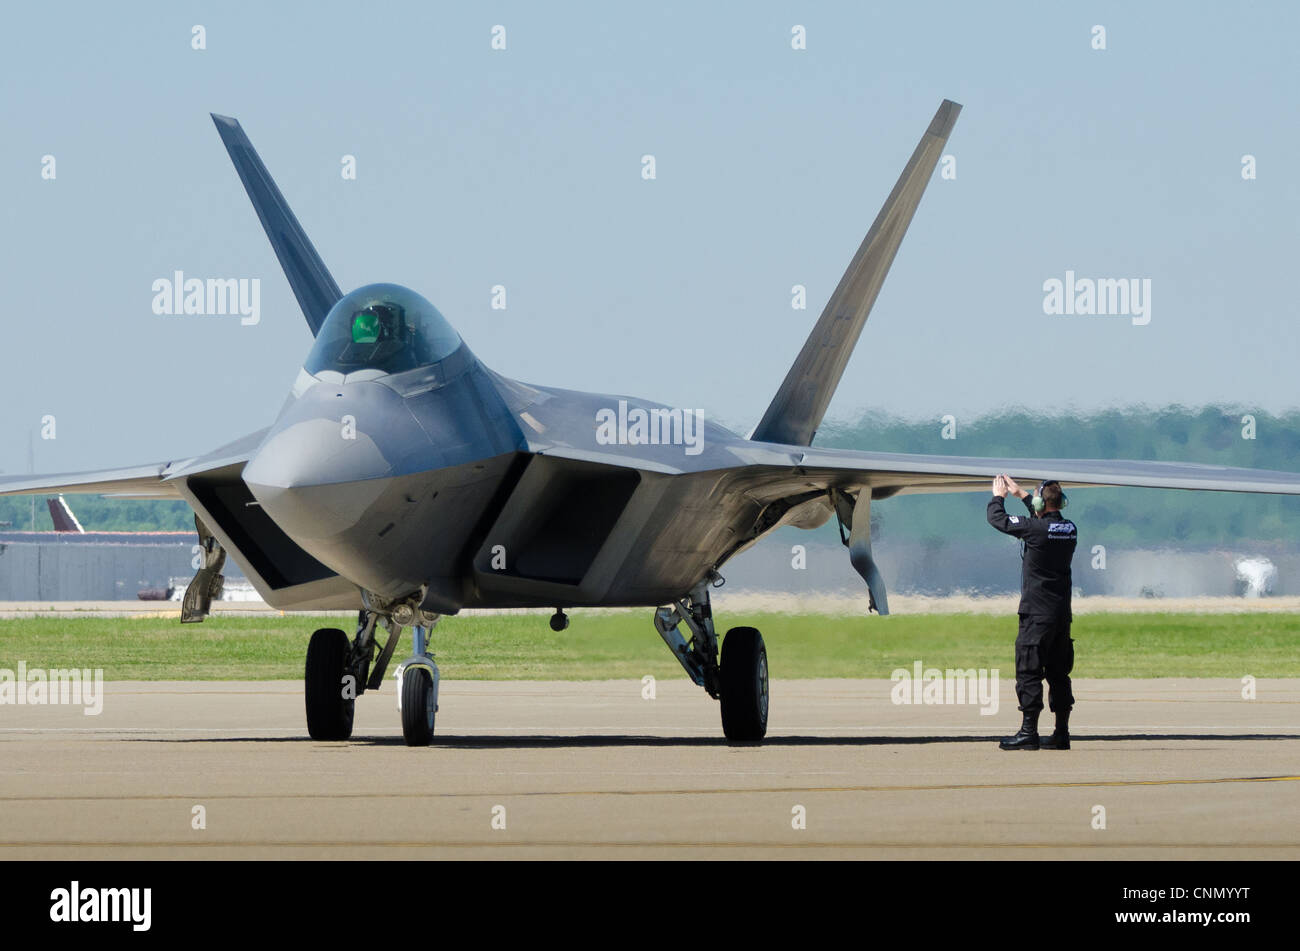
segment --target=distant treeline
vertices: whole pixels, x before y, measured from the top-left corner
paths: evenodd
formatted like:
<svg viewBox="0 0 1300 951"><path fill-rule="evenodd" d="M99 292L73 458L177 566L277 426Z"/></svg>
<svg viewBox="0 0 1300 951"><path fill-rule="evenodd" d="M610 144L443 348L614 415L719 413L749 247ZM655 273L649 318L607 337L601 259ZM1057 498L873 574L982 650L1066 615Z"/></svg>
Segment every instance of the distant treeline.
<svg viewBox="0 0 1300 951"><path fill-rule="evenodd" d="M1123 459L1191 462L1287 471L1300 470L1300 410L1277 416L1246 407L1212 406L1201 408L1139 406L1084 415L1039 415L1023 409L971 419L956 418L954 439L943 439L945 419L913 421L870 412L854 423L825 423L815 442L824 447L946 455L1080 459ZM1293 547L1300 538L1300 497L1145 489L1079 489L1071 492L1068 514L1080 524L1081 539L1111 544L1189 546L1232 544L1240 540L1278 543ZM971 538L993 531L984 522L985 494L899 496L872 507L881 536L942 539ZM1013 500L1009 511L1023 504Z"/></svg>
<svg viewBox="0 0 1300 951"><path fill-rule="evenodd" d="M65 499L78 520L87 531L194 531L193 511L182 501L137 500L106 498L96 495L65 494ZM11 522L10 526L0 527L4 531L28 531L32 524L32 497L0 497L0 522ZM35 496L35 531L53 531L53 525L44 496Z"/></svg>
<svg viewBox="0 0 1300 951"><path fill-rule="evenodd" d="M993 416L955 419L955 439L943 439L945 420L911 420L871 412L852 423L825 423L816 439L817 446L881 451L1028 458L1104 459L1109 458L1193 462L1292 471L1300 470L1300 410L1277 416L1245 407L1211 406L1197 409L1175 406L1156 409L1141 406L1086 415L1037 415L1021 408ZM1293 548L1300 537L1300 498L1150 489L1083 489L1072 492L1069 513L1080 523L1082 540L1104 539L1106 543L1181 546L1273 542ZM979 492L948 495L902 496L877 503L873 512L881 536L929 539L971 539L991 532L983 520L985 495ZM107 499L92 495L67 495L66 499L86 530L193 530L193 516L185 503ZM31 505L26 497L0 498L0 519L19 531L29 528ZM37 498L36 530L53 528L43 498Z"/></svg>

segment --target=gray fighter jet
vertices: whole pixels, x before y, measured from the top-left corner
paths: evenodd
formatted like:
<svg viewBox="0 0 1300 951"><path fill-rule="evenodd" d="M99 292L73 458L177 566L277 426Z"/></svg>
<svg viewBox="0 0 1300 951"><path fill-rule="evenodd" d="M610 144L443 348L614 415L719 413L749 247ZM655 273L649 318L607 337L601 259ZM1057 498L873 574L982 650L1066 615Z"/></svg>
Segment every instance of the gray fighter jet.
<svg viewBox="0 0 1300 951"><path fill-rule="evenodd" d="M991 477L1005 471L1028 483L1052 477L1070 486L1133 486L1300 495L1300 474L1159 462L978 458L813 449L815 434L961 108L943 101L754 432L747 440L689 411L631 397L586 393L513 381L483 365L436 307L411 289L381 282L342 294L236 120L212 117L315 337L285 404L271 426L200 457L126 469L0 481L0 494L74 492L186 500L195 511L203 562L183 601L182 621L200 621L221 589L225 554L233 556L268 604L279 609L356 609L356 630L318 629L310 639L305 668L307 726L312 738L339 740L351 736L355 696L379 688L404 626L413 629L413 653L396 668L398 701L406 742L426 746L433 735L439 679L427 635L440 616L474 608L553 607L552 630L567 628L566 608L647 605L655 627L692 680L720 702L723 731L730 741L758 741L768 722L768 665L759 630L739 626L718 637L709 597L729 559L781 525L812 529L835 517L852 565L867 583L870 609L887 614L886 589L871 553L870 506L897 494L987 491Z"/></svg>

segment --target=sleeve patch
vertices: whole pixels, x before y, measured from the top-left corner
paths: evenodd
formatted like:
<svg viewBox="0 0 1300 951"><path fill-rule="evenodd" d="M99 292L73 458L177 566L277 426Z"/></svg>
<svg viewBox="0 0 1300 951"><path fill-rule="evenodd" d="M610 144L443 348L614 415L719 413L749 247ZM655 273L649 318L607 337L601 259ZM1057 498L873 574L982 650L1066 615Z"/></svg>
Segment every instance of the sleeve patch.
<svg viewBox="0 0 1300 951"><path fill-rule="evenodd" d="M1019 524L1021 517L1012 515L1013 516L1009 516L1009 520L1011 524Z"/></svg>

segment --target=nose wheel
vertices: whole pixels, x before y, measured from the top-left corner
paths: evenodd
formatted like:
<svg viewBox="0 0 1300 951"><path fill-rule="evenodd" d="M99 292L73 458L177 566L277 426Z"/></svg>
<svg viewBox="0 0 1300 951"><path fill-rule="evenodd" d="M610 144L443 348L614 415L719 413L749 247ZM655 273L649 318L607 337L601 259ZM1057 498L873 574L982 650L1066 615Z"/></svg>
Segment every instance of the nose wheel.
<svg viewBox="0 0 1300 951"><path fill-rule="evenodd" d="M404 739L408 746L428 746L433 739L435 718L438 706L439 671L432 655L428 652L427 643L428 628L421 624L412 627L413 655L401 663L396 672L398 683L398 703Z"/></svg>
<svg viewBox="0 0 1300 951"><path fill-rule="evenodd" d="M405 670L402 678L400 711L404 739L408 746L428 746L432 740L437 706L434 682L429 670L423 667L410 667Z"/></svg>

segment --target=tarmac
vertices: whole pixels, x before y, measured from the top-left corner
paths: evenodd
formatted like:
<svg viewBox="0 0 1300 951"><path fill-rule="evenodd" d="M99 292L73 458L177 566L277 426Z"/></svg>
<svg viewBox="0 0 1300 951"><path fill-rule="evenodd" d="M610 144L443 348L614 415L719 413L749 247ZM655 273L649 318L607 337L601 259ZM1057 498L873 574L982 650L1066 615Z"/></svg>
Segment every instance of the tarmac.
<svg viewBox="0 0 1300 951"><path fill-rule="evenodd" d="M1075 596L1071 605L1075 615L1105 613L1189 613L1212 614L1266 613L1300 613L1300 596L1238 597L1199 596L1192 597L1129 598L1110 596ZM849 595L839 592L777 593L724 589L713 597L715 611L796 614L866 614L868 599L864 591ZM180 617L180 604L176 601L0 601L0 619L38 617ZM935 596L896 594L890 596L891 609L898 614L980 614L1015 615L1019 594ZM278 611L259 599L212 602L212 614L230 616L324 616L355 617L356 611ZM474 609L473 615L506 614L550 615L553 608L513 608L505 609ZM581 614L633 612L649 616L647 608L579 608Z"/></svg>
<svg viewBox="0 0 1300 951"><path fill-rule="evenodd" d="M211 858L460 859L566 858L1183 859L1300 859L1300 680L1259 680L1249 701L1237 680L1077 680L1073 750L1006 753L995 743L1019 724L1011 682L1000 682L996 715L971 704L895 704L889 680L774 681L769 736L762 746L729 746L722 738L717 705L684 678L647 685L640 682L443 682L433 747L408 749L402 742L392 683L358 700L355 736L348 742L314 742L306 737L301 684L290 682L116 682L105 684L102 712L94 717L71 705L0 705L0 857L7 859Z"/></svg>

